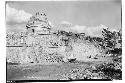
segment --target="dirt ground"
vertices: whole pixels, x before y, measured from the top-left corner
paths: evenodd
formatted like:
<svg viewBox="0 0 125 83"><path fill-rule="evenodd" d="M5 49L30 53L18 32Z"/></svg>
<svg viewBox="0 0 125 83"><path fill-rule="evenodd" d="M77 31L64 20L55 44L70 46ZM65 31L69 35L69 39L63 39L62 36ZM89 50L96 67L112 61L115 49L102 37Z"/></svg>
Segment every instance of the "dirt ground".
<svg viewBox="0 0 125 83"><path fill-rule="evenodd" d="M90 63L84 63L84 65L82 64L77 65L79 64L69 64L65 63L67 64L62 64L58 65L54 64L56 65L52 64L54 65L42 65L38 64L27 66L29 65L7 65L7 80L46 80L51 79L49 80L54 79L56 80L57 79L63 79L62 75L69 72L71 69L81 67L81 66L84 67L88 67Z"/></svg>
<svg viewBox="0 0 125 83"><path fill-rule="evenodd" d="M103 63L105 62L103 58L103 61L97 61L99 60L95 61L81 62L72 63L68 63L54 64L47 65L39 64L30 63L30 64L13 65L7 64L7 80L59 80L63 79L66 80L65 75L69 73L69 72L74 69L78 69L80 70L81 68L84 73L84 70L90 67L90 66L94 66L94 65Z"/></svg>

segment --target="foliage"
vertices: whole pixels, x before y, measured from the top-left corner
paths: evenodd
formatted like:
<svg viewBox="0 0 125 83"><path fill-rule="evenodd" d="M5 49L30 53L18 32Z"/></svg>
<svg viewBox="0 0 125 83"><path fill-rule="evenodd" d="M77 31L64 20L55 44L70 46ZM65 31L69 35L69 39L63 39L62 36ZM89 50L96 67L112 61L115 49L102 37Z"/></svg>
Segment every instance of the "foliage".
<svg viewBox="0 0 125 83"><path fill-rule="evenodd" d="M120 30L119 32L113 31L115 32L112 32L107 29L103 29L102 33L103 37L103 47L106 49L110 50L114 50L115 49L117 44L120 43L120 46L122 42L120 41L122 41L121 36Z"/></svg>
<svg viewBox="0 0 125 83"><path fill-rule="evenodd" d="M122 78L122 73L121 68L117 68L115 64L113 63L110 63L106 64L102 64L98 66L97 67L97 72L101 72L100 71L104 73L106 75L107 79L109 79L114 80L112 79L121 80Z"/></svg>

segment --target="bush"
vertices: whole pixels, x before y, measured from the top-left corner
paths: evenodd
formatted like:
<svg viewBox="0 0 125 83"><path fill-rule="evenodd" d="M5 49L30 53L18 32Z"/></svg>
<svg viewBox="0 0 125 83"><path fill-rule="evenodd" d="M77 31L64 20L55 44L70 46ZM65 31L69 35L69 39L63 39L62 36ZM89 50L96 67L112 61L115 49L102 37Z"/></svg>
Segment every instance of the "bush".
<svg viewBox="0 0 125 83"><path fill-rule="evenodd" d="M106 75L107 79L109 79L114 80L112 79L121 80L122 78L122 73L121 68L116 67L119 66L114 64L116 63L108 63L106 64L102 64L97 66L97 72L101 72L100 71L104 73Z"/></svg>

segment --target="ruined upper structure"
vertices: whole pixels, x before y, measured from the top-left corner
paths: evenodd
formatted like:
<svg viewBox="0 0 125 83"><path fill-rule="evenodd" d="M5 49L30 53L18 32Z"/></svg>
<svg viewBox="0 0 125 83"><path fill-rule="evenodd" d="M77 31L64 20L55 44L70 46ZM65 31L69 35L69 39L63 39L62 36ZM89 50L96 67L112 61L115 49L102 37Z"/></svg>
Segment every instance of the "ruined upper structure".
<svg viewBox="0 0 125 83"><path fill-rule="evenodd" d="M28 22L26 26L29 33L30 32L31 32L39 34L50 34L51 25L50 25L45 13L42 12L42 13L37 12L36 15L32 16Z"/></svg>

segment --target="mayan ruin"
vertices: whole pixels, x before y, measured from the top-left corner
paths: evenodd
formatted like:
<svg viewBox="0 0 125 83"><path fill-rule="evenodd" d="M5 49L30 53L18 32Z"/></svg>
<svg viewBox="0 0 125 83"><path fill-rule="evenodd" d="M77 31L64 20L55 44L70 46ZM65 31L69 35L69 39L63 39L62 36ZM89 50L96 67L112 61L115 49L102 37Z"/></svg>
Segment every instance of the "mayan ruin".
<svg viewBox="0 0 125 83"><path fill-rule="evenodd" d="M10 52L7 56L8 59L6 60L9 62L26 63L31 63L29 62L38 63L43 63L45 58L46 61L54 62L58 62L59 60L56 60L57 57L58 59L59 57L60 61L63 61L63 59L70 59L70 57L75 58L79 60L80 60L82 56L82 58L88 58L86 57L91 56L93 57L98 55L98 57L100 52L99 52L98 48L95 48L95 46L91 44L90 43L85 41L85 36L83 35L81 35L81 39L74 41L76 40L71 37L69 35L69 37L65 35L66 32L60 34L58 33L62 31L54 32L50 29L52 28L50 24L49 25L48 20L45 14L46 13L38 13L40 12L36 13L36 15L31 17L26 26L27 30L26 32L16 33L8 33L7 36L7 51L11 51ZM14 56L12 55L14 52ZM81 52L86 51L83 53ZM82 42L83 41L85 42ZM63 52L60 52L61 51Z"/></svg>
<svg viewBox="0 0 125 83"><path fill-rule="evenodd" d="M102 20L105 19L104 17L100 18L96 15L95 19L88 20L88 16L93 13L89 13L83 12L81 13L87 15L86 17L81 15L81 14L76 12L75 8L79 10L80 11L85 11L77 8L82 7L84 3L79 3L74 2L66 4L58 5L60 9L66 6L69 9L63 10L68 12L55 12L59 11L57 5L53 6L54 10L47 11L43 11L41 5L31 5L40 9L33 9L33 7L30 11L30 5L24 5L29 8L26 10L31 13L25 13L20 9L19 16L13 15L12 19L17 20L15 23L10 20L6 22L7 27L6 36L6 54L7 74L7 81L13 80L11 81L22 80L59 80L92 80L90 79L99 80L121 80L122 78L122 28L117 26L112 28L107 21L103 24ZM44 2L47 4L42 4L46 7L51 10L50 3ZM57 22L63 19L63 17L72 21L72 23L65 21ZM7 5L7 8L10 7L10 10L18 11L12 6ZM85 4L85 9L89 12L86 8L88 1ZM70 13L68 10L71 9L73 11ZM98 24L96 22L97 18L99 19ZM82 26L86 23L88 22L88 25ZM94 24L91 26L89 26L89 23ZM53 2L51 5L55 4L57 2ZM94 13L101 15L100 13L96 12ZM71 7L67 6L71 3ZM73 17L70 15L72 12ZM89 17L92 18L93 14ZM66 13L64 15L60 13ZM27 15L24 18L23 15ZM18 19L22 17L24 19ZM10 11L7 15L11 13ZM80 18L79 14L82 16ZM41 3L36 2L37 4ZM92 7L95 5L91 5ZM64 16L68 15L67 17ZM92 10L95 11L97 10ZM104 10L107 11L109 10ZM108 17L108 13L107 16Z"/></svg>

